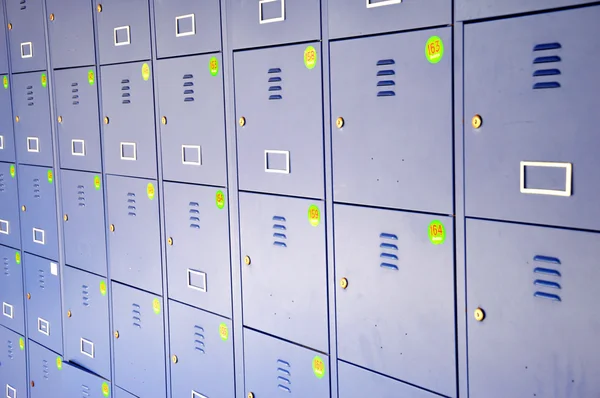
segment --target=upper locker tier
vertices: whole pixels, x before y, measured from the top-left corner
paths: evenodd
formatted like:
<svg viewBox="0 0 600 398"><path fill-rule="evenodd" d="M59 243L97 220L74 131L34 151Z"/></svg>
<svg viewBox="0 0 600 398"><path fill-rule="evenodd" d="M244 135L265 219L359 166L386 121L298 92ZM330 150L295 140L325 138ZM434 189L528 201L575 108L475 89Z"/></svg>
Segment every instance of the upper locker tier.
<svg viewBox="0 0 600 398"><path fill-rule="evenodd" d="M542 1L536 0L506 0L502 1L488 0L455 0L455 15L457 21L469 20L516 14L576 5L583 4L594 3L596 0L546 0Z"/></svg>
<svg viewBox="0 0 600 398"><path fill-rule="evenodd" d="M600 141L597 133L600 83L594 63L600 60L600 38L598 34L599 6L474 24L465 26L464 45L465 84L464 91L465 192L467 216L597 230L600 208L597 203L600 192L598 145Z"/></svg>
<svg viewBox="0 0 600 398"><path fill-rule="evenodd" d="M12 72L15 73L35 71L40 71L46 69L46 57L45 36L43 8L43 0L25 0L17 1L14 0L10 1L6 1L9 38Z"/></svg>

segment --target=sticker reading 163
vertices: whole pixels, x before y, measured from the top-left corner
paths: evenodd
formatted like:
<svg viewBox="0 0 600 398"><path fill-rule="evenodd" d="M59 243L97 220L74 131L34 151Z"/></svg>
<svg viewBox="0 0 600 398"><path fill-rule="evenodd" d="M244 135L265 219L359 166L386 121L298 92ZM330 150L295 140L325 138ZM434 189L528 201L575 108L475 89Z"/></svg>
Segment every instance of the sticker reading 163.
<svg viewBox="0 0 600 398"><path fill-rule="evenodd" d="M443 42L441 38L437 36L433 36L428 39L425 49L425 54L428 61L433 64L440 62L443 56L444 52L444 46Z"/></svg>
<svg viewBox="0 0 600 398"><path fill-rule="evenodd" d="M305 65L308 69L312 69L316 66L317 60L317 53L316 49L312 46L308 46L305 50L304 53L304 61Z"/></svg>
<svg viewBox="0 0 600 398"><path fill-rule="evenodd" d="M308 214L309 222L312 226L317 227L320 223L320 211L317 205L311 205L308 210Z"/></svg>
<svg viewBox="0 0 600 398"><path fill-rule="evenodd" d="M315 356L312 362L313 371L316 377L320 379L322 379L325 375L325 364L322 358L318 356Z"/></svg>
<svg viewBox="0 0 600 398"><path fill-rule="evenodd" d="M445 228L441 221L437 220L433 220L429 225L428 233L430 241L435 245L439 245L444 243L446 237L445 232Z"/></svg>

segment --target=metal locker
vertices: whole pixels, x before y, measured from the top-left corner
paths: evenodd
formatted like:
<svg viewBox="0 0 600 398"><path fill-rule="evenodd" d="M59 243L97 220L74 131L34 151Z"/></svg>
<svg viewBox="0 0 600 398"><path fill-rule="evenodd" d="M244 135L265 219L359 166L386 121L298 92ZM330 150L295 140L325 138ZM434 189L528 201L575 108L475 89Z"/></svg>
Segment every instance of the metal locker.
<svg viewBox="0 0 600 398"><path fill-rule="evenodd" d="M0 29L0 75L5 75L9 73L8 50L7 46L6 33L6 29ZM6 11L3 2L0 6L0 21L6 21Z"/></svg>
<svg viewBox="0 0 600 398"><path fill-rule="evenodd" d="M310 45L298 45L234 53L236 112L238 119L237 141L239 166L238 170L240 190L246 190L315 198L323 198L324 188L322 96L322 83L320 61L320 44L314 43Z"/></svg>
<svg viewBox="0 0 600 398"><path fill-rule="evenodd" d="M29 398L65 397L64 392L64 388L63 361L62 357L30 340L29 343L29 363L30 377Z"/></svg>
<svg viewBox="0 0 600 398"><path fill-rule="evenodd" d="M65 345L65 359L91 371L104 378L110 378L110 342L109 315L109 303L107 293L107 279L89 273L65 266L63 273L64 289L63 304Z"/></svg>
<svg viewBox="0 0 600 398"><path fill-rule="evenodd" d="M232 329L232 322L228 319L169 300L171 366L171 396L176 397L189 397L196 398L211 397L234 398L235 394L233 344L231 333Z"/></svg>
<svg viewBox="0 0 600 398"><path fill-rule="evenodd" d="M59 70L54 72L58 140L60 153L60 164L62 168L101 172L101 151L99 117L97 84L96 83L96 68L83 68Z"/></svg>
<svg viewBox="0 0 600 398"><path fill-rule="evenodd" d="M60 266L55 262L25 253L23 257L25 273L26 307L28 330L28 337L40 344L58 353L63 353L62 335L63 331L61 320L61 303Z"/></svg>
<svg viewBox="0 0 600 398"><path fill-rule="evenodd" d="M15 162L15 143L13 125L12 121L13 119L12 111L11 94L9 86L10 77L7 75L1 75L0 79L2 79L3 88L0 88L0 161L7 162Z"/></svg>
<svg viewBox="0 0 600 398"><path fill-rule="evenodd" d="M24 251L54 260L58 260L58 226L56 212L56 196L54 184L54 170L41 167L19 165L18 169L19 181L18 186L19 198L21 205L21 212L20 219L22 247Z"/></svg>
<svg viewBox="0 0 600 398"><path fill-rule="evenodd" d="M0 326L0 393L2 397L15 398L27 397L26 358L24 337L10 330Z"/></svg>
<svg viewBox="0 0 600 398"><path fill-rule="evenodd" d="M98 36L99 60L101 65L144 60L151 58L150 30L150 20L148 0L94 0L96 11Z"/></svg>
<svg viewBox="0 0 600 398"><path fill-rule="evenodd" d="M249 397L251 392L255 397L270 397L281 396L285 393L292 398L304 397L319 398L330 397L329 382L329 356L247 329L244 329L244 359L245 365L244 370L246 391Z"/></svg>
<svg viewBox="0 0 600 398"><path fill-rule="evenodd" d="M432 26L452 24L452 2L441 0L414 1L408 0L328 0L329 34L331 38L336 38L374 34L393 31L414 29Z"/></svg>
<svg viewBox="0 0 600 398"><path fill-rule="evenodd" d="M520 397L531 396L554 398L575 397L592 397L600 391L600 380L596 377L600 364L600 346L590 343L597 339L600 322L600 315L595 307L600 295L597 286L600 275L597 259L600 255L600 234L495 222L467 220L467 245L468 349L470 396L474 398Z"/></svg>
<svg viewBox="0 0 600 398"><path fill-rule="evenodd" d="M499 2L491 0L457 0L455 4L456 16L457 21L486 18L505 15L522 13L555 8L564 7L582 4L594 3L594 0L546 0L542 2L535 0L510 0Z"/></svg>
<svg viewBox="0 0 600 398"><path fill-rule="evenodd" d="M14 130L16 151L19 163L52 167L53 163L53 158L51 124L47 74L44 71L24 74L12 75L12 93L14 117Z"/></svg>
<svg viewBox="0 0 600 398"><path fill-rule="evenodd" d="M327 297L324 206L324 202L245 193L240 193L240 216L242 265L242 280L244 325L323 352L328 352Z"/></svg>
<svg viewBox="0 0 600 398"><path fill-rule="evenodd" d="M164 183L165 217L167 243L167 276L169 287L169 298L177 300L231 318L231 279L228 212L226 204L227 197L223 190L216 188L170 183Z"/></svg>
<svg viewBox="0 0 600 398"><path fill-rule="evenodd" d="M98 174L74 171L62 170L61 174L62 178L61 187L65 257L66 264L101 276L107 276L107 268L104 208L103 187L102 176Z"/></svg>
<svg viewBox="0 0 600 398"><path fill-rule="evenodd" d="M163 160L163 176L165 180L221 186L226 186L226 164L224 99L223 88L223 76L220 70L222 59L220 54L205 55L157 61L157 95L161 119L160 129Z"/></svg>
<svg viewBox="0 0 600 398"><path fill-rule="evenodd" d="M221 50L221 23L220 4L219 0L206 0L201 2L186 0L154 0L154 8L157 54L158 58L168 57L201 53L216 52Z"/></svg>
<svg viewBox="0 0 600 398"><path fill-rule="evenodd" d="M82 66L95 64L95 54L94 31L92 5L90 1L72 0L46 0L46 7L48 15L48 29L50 54L53 68L61 68Z"/></svg>
<svg viewBox="0 0 600 398"><path fill-rule="evenodd" d="M2 313L0 317L0 324L20 334L25 335L24 323L25 321L24 298L24 287L22 269L22 253L17 250L0 245L0 260L3 265L3 269L0 275L0 304L2 307Z"/></svg>
<svg viewBox="0 0 600 398"><path fill-rule="evenodd" d="M115 387L114 392L114 398L137 398L137 397L130 393L118 387Z"/></svg>
<svg viewBox="0 0 600 398"><path fill-rule="evenodd" d="M336 42L331 44L331 86L334 201L448 214L453 212L452 52L451 27Z"/></svg>
<svg viewBox="0 0 600 398"><path fill-rule="evenodd" d="M238 0L227 0L227 8L232 44L235 49L264 46L320 39L320 33L321 27L320 0L260 0L256 1Z"/></svg>
<svg viewBox="0 0 600 398"><path fill-rule="evenodd" d="M85 370L71 364L65 362L63 365L63 381L64 397L74 397L97 398L106 398L111 396L111 387L110 382L94 374L90 373Z"/></svg>
<svg viewBox="0 0 600 398"><path fill-rule="evenodd" d="M12 73L39 71L46 69L46 56L45 35L43 7L43 0L23 0L19 1L6 1L6 6L10 54L11 56Z"/></svg>
<svg viewBox="0 0 600 398"><path fill-rule="evenodd" d="M349 364L338 360L338 378L339 398L371 397L384 398L439 398L439 395L428 392L364 369Z"/></svg>
<svg viewBox="0 0 600 398"><path fill-rule="evenodd" d="M162 310L163 302L161 297L113 282L112 287L112 298L114 330L114 350L115 384L142 397L166 397L164 327Z"/></svg>
<svg viewBox="0 0 600 398"><path fill-rule="evenodd" d="M465 123L465 190L466 212L468 216L597 230L600 216L598 172L600 161L596 149L598 141L597 126L600 122L600 115L595 111L600 105L597 95L600 85L595 69L588 66L596 60L600 61L600 53L589 49L600 48L597 26L600 16L600 6L495 21L465 26L464 85Z"/></svg>
<svg viewBox="0 0 600 398"><path fill-rule="evenodd" d="M134 63L128 64L101 67L102 79L101 87L102 91L103 121L104 132L105 172L111 174L150 178L156 178L157 172L156 145L154 110L154 96L150 65L146 63Z"/></svg>
<svg viewBox="0 0 600 398"><path fill-rule="evenodd" d="M420 387L451 397L456 396L454 282L453 218L342 205L335 205L335 248L337 287L336 299L337 307L338 355L340 359L368 368Z"/></svg>
<svg viewBox="0 0 600 398"><path fill-rule="evenodd" d="M4 163L0 163L0 203L2 204L0 207L0 244L16 248L21 248L21 243L19 213L19 195L17 179L17 170L15 164Z"/></svg>
<svg viewBox="0 0 600 398"><path fill-rule="evenodd" d="M112 279L141 289L160 294L162 290L162 272L160 243L158 195L156 181L138 179L125 177L107 176L107 202L109 225L109 265Z"/></svg>

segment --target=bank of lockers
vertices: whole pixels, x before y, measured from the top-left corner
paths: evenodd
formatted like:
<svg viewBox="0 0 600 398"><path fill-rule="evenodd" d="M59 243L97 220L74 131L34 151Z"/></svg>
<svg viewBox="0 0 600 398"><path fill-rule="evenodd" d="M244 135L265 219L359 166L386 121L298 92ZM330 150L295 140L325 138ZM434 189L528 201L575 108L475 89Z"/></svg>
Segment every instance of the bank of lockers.
<svg viewBox="0 0 600 398"><path fill-rule="evenodd" d="M26 359L25 341L23 336L0 325L0 393L9 398L27 397Z"/></svg>
<svg viewBox="0 0 600 398"><path fill-rule="evenodd" d="M3 203L0 207L0 244L15 248L19 248L21 244L19 216L19 194L17 182L17 169L15 164L11 163L0 163L0 203Z"/></svg>
<svg viewBox="0 0 600 398"><path fill-rule="evenodd" d="M22 335L25 335L25 299L23 277L22 253L18 250L13 249L5 246L0 246L0 260L2 263L2 271L0 274L0 303L2 306L2 312L0 318L0 324Z"/></svg>

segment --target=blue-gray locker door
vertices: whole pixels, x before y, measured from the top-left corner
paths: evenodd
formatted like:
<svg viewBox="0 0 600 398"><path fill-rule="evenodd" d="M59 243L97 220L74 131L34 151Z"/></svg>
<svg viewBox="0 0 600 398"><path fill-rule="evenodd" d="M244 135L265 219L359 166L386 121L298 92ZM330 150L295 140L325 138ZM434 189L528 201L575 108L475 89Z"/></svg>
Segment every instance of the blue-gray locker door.
<svg viewBox="0 0 600 398"><path fill-rule="evenodd" d="M30 377L29 398L65 397L64 390L63 360L61 356L30 340L29 341L29 353L28 353Z"/></svg>
<svg viewBox="0 0 600 398"><path fill-rule="evenodd" d="M163 302L162 298L136 289L112 282L112 298L114 330L114 348L115 384L141 397L162 397L167 395L165 373L166 362L164 341Z"/></svg>
<svg viewBox="0 0 600 398"><path fill-rule="evenodd" d="M225 193L222 189L182 184L164 183L165 211L165 218L167 242L167 276L169 287L169 298L231 318L231 278L229 232L229 220Z"/></svg>
<svg viewBox="0 0 600 398"><path fill-rule="evenodd" d="M0 324L20 334L25 335L25 309L24 300L25 296L22 269L22 255L20 251L4 246L0 246L0 260L2 263L2 270L0 274L0 304L2 307L2 312L0 318Z"/></svg>
<svg viewBox="0 0 600 398"><path fill-rule="evenodd" d="M244 329L244 371L246 392L249 397L250 392L255 397L277 397L285 395L294 398L310 397L315 398L325 398L330 397L329 385L330 381L330 365L328 356L278 339L249 329Z"/></svg>
<svg viewBox="0 0 600 398"><path fill-rule="evenodd" d="M46 6L48 17L48 28L50 53L53 68L62 68L95 65L95 52L92 2L88 0L46 0Z"/></svg>
<svg viewBox="0 0 600 398"><path fill-rule="evenodd" d="M148 63L133 63L118 65L106 66L101 68L101 75L102 103L104 115L103 120L103 131L105 162L105 172L109 174L122 175L149 178L156 178L157 172L156 145L152 74L152 70Z"/></svg>
<svg viewBox="0 0 600 398"><path fill-rule="evenodd" d="M221 13L219 0L192 1L188 0L154 0L154 9L156 36L156 45L158 58L186 55L201 53L216 52L221 50Z"/></svg>
<svg viewBox="0 0 600 398"><path fill-rule="evenodd" d="M25 272L26 307L29 338L46 347L58 353L63 353L63 332L61 312L60 268L57 263L40 257L25 253L23 257Z"/></svg>
<svg viewBox="0 0 600 398"><path fill-rule="evenodd" d="M597 127L600 123L600 114L596 111L600 106L600 80L592 64L600 60L600 37L598 30L600 7L591 7L474 24L465 26L464 43L464 88L465 190L466 212L468 216L587 229L598 230L600 186L598 175L600 160L597 149L600 142Z"/></svg>
<svg viewBox="0 0 600 398"><path fill-rule="evenodd" d="M235 49L266 46L277 44L289 43L320 39L321 24L320 9L320 0L259 0L255 1L239 0L226 0L230 32L232 44Z"/></svg>
<svg viewBox="0 0 600 398"><path fill-rule="evenodd" d="M5 162L15 162L15 140L13 126L13 122L10 80L8 75L2 75L0 78L3 86L0 90L0 161Z"/></svg>
<svg viewBox="0 0 600 398"><path fill-rule="evenodd" d="M600 278L598 259L600 255L600 234L532 226L487 221L467 220L467 285L469 385L471 398L540 397L558 398L571 397L594 397L600 390L600 380L597 376L600 365L600 346L594 343L600 330L600 314L596 308L600 298L597 282Z"/></svg>
<svg viewBox="0 0 600 398"><path fill-rule="evenodd" d="M58 226L56 210L56 199L54 170L42 167L26 166L20 165L18 169L19 180L18 184L19 198L21 205L21 237L23 250L49 259L58 260Z"/></svg>
<svg viewBox="0 0 600 398"><path fill-rule="evenodd" d="M39 71L46 69L46 50L43 5L43 0L24 0L16 1L12 0L6 2L7 19L8 25L9 46L11 57L12 73Z"/></svg>
<svg viewBox="0 0 600 398"><path fill-rule="evenodd" d="M60 164L62 168L90 171L101 171L101 151L97 80L95 67L58 70L54 74L54 80L57 122L57 128L60 157Z"/></svg>
<svg viewBox="0 0 600 398"><path fill-rule="evenodd" d="M47 74L43 72L12 75L12 93L14 117L15 122L14 129L16 151L19 163L52 167L53 163L53 154L49 98Z"/></svg>
<svg viewBox="0 0 600 398"><path fill-rule="evenodd" d="M27 397L27 376L25 344L24 338L20 335L10 330L0 326L0 392L4 398L14 398Z"/></svg>
<svg viewBox="0 0 600 398"><path fill-rule="evenodd" d="M162 276L159 223L159 213L157 185L155 181L115 176L107 176L107 202L109 225L109 265L112 279L141 289L160 294L162 290Z"/></svg>
<svg viewBox="0 0 600 398"><path fill-rule="evenodd" d="M303 197L322 198L324 194L323 137L321 53L318 42L310 45L298 45L241 52L234 54L236 111L238 121L237 136L239 185L241 190L273 193ZM306 56L308 61L302 62Z"/></svg>
<svg viewBox="0 0 600 398"><path fill-rule="evenodd" d="M337 287L336 300L337 305L338 351L339 358L443 395L452 397L456 395L454 283L454 228L452 218L342 205L335 205L335 246Z"/></svg>
<svg viewBox="0 0 600 398"><path fill-rule="evenodd" d="M102 276L106 276L107 272L106 243L106 234L104 214L104 204L102 176L98 174L75 171L62 170L61 194L62 198L64 244L66 264Z"/></svg>
<svg viewBox="0 0 600 398"><path fill-rule="evenodd" d="M106 279L65 265L63 276L63 302L65 349L65 359L89 370L105 378L110 378L110 367L111 361L110 348L109 309Z"/></svg>
<svg viewBox="0 0 600 398"><path fill-rule="evenodd" d="M96 9L99 58L100 65L144 60L151 58L150 29L150 20L148 0L93 0Z"/></svg>
<svg viewBox="0 0 600 398"><path fill-rule="evenodd" d="M220 70L222 59L220 54L198 56L157 61L157 85L159 109L161 117L160 132L161 136L163 179L170 181L178 181L219 186L226 186L226 160L223 76Z"/></svg>
<svg viewBox="0 0 600 398"><path fill-rule="evenodd" d="M331 87L334 200L338 202L364 204L410 210L449 214L453 211L452 44L451 27L336 42L331 44ZM430 62L426 50L428 42L439 56Z"/></svg>
<svg viewBox="0 0 600 398"><path fill-rule="evenodd" d="M4 29L0 29L0 74L4 75L8 74L9 70L8 53L6 33L8 32ZM6 21L6 12L4 3L0 3L0 21Z"/></svg>
<svg viewBox="0 0 600 398"><path fill-rule="evenodd" d="M17 169L14 164L4 163L0 163L0 203L2 204L0 207L0 244L20 249L21 245L19 214L19 195L17 177Z"/></svg>
<svg viewBox="0 0 600 398"><path fill-rule="evenodd" d="M107 398L111 397L111 389L110 382L96 375L69 363L65 362L62 365L64 389L65 398L69 397L100 398Z"/></svg>
<svg viewBox="0 0 600 398"><path fill-rule="evenodd" d="M406 30L442 25L448 25L452 23L452 2L445 0L405 1L397 0L328 0L329 34L331 38L338 38L374 34L393 31Z"/></svg>
<svg viewBox="0 0 600 398"><path fill-rule="evenodd" d="M169 300L170 336L171 362L170 368L171 374L171 396L176 397L189 397L196 398L211 397L234 398L234 367L232 331L232 322L228 319Z"/></svg>
<svg viewBox="0 0 600 398"><path fill-rule="evenodd" d="M485 0L455 0L455 17L457 21L486 18L514 14L531 12L540 10L587 4L596 2L593 0L546 0L541 2L537 0L507 0L503 1Z"/></svg>
<svg viewBox="0 0 600 398"><path fill-rule="evenodd" d="M244 193L240 193L241 258L244 325L323 352L328 351L327 298L327 270L325 250L325 224L324 203L317 201Z"/></svg>

